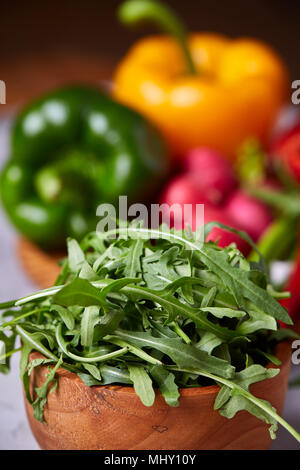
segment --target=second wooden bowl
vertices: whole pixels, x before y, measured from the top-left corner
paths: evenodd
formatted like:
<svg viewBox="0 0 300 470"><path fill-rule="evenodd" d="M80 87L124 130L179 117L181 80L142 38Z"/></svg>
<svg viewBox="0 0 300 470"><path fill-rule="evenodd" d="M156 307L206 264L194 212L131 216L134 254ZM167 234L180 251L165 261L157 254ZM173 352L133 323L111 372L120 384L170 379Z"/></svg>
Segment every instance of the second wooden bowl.
<svg viewBox="0 0 300 470"><path fill-rule="evenodd" d="M62 251L50 252L43 251L39 246L24 238L19 238L17 241L16 249L18 257L24 270L35 284L40 288L44 289L53 286L54 283L60 271L59 260L66 256L66 253Z"/></svg>

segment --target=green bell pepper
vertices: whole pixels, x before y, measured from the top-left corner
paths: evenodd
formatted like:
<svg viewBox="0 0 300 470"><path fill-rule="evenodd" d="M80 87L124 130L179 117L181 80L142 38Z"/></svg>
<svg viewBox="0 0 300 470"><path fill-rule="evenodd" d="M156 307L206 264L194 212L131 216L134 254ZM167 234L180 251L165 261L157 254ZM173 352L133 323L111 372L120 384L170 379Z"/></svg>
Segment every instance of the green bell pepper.
<svg viewBox="0 0 300 470"><path fill-rule="evenodd" d="M78 86L72 86L51 93L39 99L30 105L17 117L12 133L11 146L12 150L11 157L1 175L1 195L4 206L12 222L21 234L46 248L52 248L61 244L67 235L79 239L89 231L96 228L96 208L101 203L109 203L116 204L119 195L127 195L129 202L141 202L156 190L167 169L166 149L158 132L138 113L114 101L97 89Z"/></svg>

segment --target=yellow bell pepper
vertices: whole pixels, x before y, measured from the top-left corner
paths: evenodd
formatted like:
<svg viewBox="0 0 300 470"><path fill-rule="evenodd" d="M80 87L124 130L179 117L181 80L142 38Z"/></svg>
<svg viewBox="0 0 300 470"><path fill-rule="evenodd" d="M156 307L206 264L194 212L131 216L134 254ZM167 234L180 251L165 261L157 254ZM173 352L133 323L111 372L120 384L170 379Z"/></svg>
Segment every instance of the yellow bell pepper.
<svg viewBox="0 0 300 470"><path fill-rule="evenodd" d="M238 148L247 137L255 137L265 142L278 111L287 98L289 84L286 67L273 50L263 43L253 39L232 39L216 34L202 34L198 33L187 35L175 15L166 7L160 3L149 0L130 0L123 5L120 11L121 19L128 24L147 19L153 19L173 36L152 36L144 39L135 44L118 66L114 76L114 94L117 99L141 112L160 128L169 144L172 154L177 157L197 146L208 146L224 153L230 160L234 159Z"/></svg>

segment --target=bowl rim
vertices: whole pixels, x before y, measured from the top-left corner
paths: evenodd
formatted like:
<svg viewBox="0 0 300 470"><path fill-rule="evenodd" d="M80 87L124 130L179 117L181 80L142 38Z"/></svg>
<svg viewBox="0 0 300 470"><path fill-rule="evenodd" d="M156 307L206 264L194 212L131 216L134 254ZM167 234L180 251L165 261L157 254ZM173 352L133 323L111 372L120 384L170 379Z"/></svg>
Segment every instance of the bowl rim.
<svg viewBox="0 0 300 470"><path fill-rule="evenodd" d="M136 395L136 393L133 386L129 385L128 386L122 385L95 385L90 387L85 384L79 376L75 373L61 367L57 370L56 374L61 377L65 377L72 381L79 382L83 386L96 391L97 392L106 390L108 391L121 393L123 394ZM281 363L280 367L275 365L270 362L266 367L267 369L274 368L280 369L285 366L290 359L291 353L291 342L286 340L277 344L275 350L277 356ZM215 395L219 392L220 388L217 384L208 386L187 388L179 388L179 392L181 397L200 395ZM44 356L41 353L34 351L30 354L29 359L34 355L34 358L40 358ZM154 389L156 394L160 394L162 393L156 388Z"/></svg>

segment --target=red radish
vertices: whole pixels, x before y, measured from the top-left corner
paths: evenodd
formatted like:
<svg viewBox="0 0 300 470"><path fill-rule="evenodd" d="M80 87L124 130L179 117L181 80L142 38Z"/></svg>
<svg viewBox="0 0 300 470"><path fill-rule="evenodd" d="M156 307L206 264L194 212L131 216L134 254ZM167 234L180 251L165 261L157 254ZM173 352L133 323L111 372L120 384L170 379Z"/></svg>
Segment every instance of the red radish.
<svg viewBox="0 0 300 470"><path fill-rule="evenodd" d="M226 247L232 243L235 243L238 249L246 256L250 252L251 248L247 242L237 235L232 232L222 229L218 227L215 227L208 236L206 241L218 241L218 245L222 247ZM205 208L205 216L204 214L205 223L216 221L235 229L240 230L242 229L223 211L206 205Z"/></svg>
<svg viewBox="0 0 300 470"><path fill-rule="evenodd" d="M232 168L222 155L216 151L205 147L201 147L192 150L187 155L185 159L185 167L188 173L190 173L202 190L205 191L206 197L212 204L221 204L227 197L237 186L237 181Z"/></svg>
<svg viewBox="0 0 300 470"><path fill-rule="evenodd" d="M300 305L300 288L299 290L300 284L300 248L299 246L294 261L294 267L292 272L285 286L284 290L285 290L291 293L291 297L280 301L281 305L287 309L289 314L293 320L299 317ZM285 324L281 323L282 328L287 326Z"/></svg>
<svg viewBox="0 0 300 470"><path fill-rule="evenodd" d="M177 204L179 205L178 210L178 217L181 214L184 204L190 204L194 205L199 204L203 204L207 202L207 200L204 193L199 187L189 174L182 174L184 175L177 176L168 184L165 190L162 195L160 202L162 204L166 204L170 206ZM175 210L174 218L172 213L171 221L173 221L176 216L176 207Z"/></svg>
<svg viewBox="0 0 300 470"><path fill-rule="evenodd" d="M300 182L300 122L288 132L282 136L279 140L276 141L271 150L271 153L273 157L281 160L285 167L288 172L294 177L297 182Z"/></svg>
<svg viewBox="0 0 300 470"><path fill-rule="evenodd" d="M168 184L162 196L162 201L170 205L175 203L182 204L190 204L203 203L207 202L207 199L205 193L201 187L197 183L189 174L184 174L177 176L172 180Z"/></svg>
<svg viewBox="0 0 300 470"><path fill-rule="evenodd" d="M229 217L252 237L254 241L258 240L262 234L272 221L271 215L267 207L261 202L245 193L241 190L236 190L230 197L225 206L226 213Z"/></svg>
<svg viewBox="0 0 300 470"><path fill-rule="evenodd" d="M215 227L209 234L206 241L211 241L218 242L219 247L225 247L233 243L235 243L238 249L246 256L250 252L251 248L247 242L237 235L227 230L217 227ZM208 203L205 203L204 210L204 223L213 222L219 222L232 228L239 229L236 223L219 208L215 207ZM194 205L191 220L187 220L186 215L184 221L187 224L195 231L203 222L202 220L197 219L195 206ZM183 228L183 224L182 219L178 219L174 218L174 227L179 230Z"/></svg>

